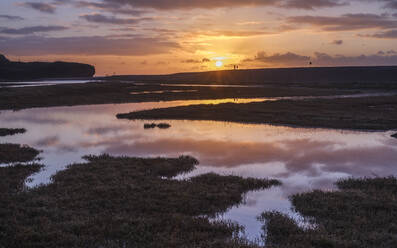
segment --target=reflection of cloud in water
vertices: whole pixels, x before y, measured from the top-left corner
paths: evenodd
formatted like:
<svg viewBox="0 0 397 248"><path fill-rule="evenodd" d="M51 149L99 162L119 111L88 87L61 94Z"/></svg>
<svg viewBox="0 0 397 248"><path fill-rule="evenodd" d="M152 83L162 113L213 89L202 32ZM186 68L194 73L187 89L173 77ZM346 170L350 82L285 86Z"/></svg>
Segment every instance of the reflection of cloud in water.
<svg viewBox="0 0 397 248"><path fill-rule="evenodd" d="M393 148L385 146L369 147L341 147L341 143L322 141L315 141L307 139L288 140L284 141L270 143L264 142L239 142L215 140L173 139L140 140L130 143L126 143L116 138L91 145L104 145L106 153L122 155L143 156L150 154L155 155L161 154L167 156L173 156L181 154L191 154L198 157L202 165L209 165L215 167L225 167L229 168L258 163L264 164L265 167L267 163L282 162L285 166L285 171L272 176L287 177L297 173L304 174L314 178L324 172L337 172L349 174L357 176L388 175L396 173L397 169L394 165L397 158L397 150Z"/></svg>
<svg viewBox="0 0 397 248"><path fill-rule="evenodd" d="M26 144L44 151L41 155L46 169L32 177L35 180L28 184L32 186L42 183L48 183L51 175L64 168L69 164L82 161L81 157L88 154L99 154L105 152L115 155L122 155L146 157L151 156L178 156L184 154L191 154L200 160L200 165L191 173L177 178L184 178L209 172L262 178L266 177L279 178L284 182L282 186L258 192L250 192L247 196L247 204L235 207L225 214L226 218L234 220L246 226L249 233L259 234L261 224L256 221L256 216L264 210L275 210L291 213L288 195L313 189L334 189L334 182L340 178L350 176L397 175L397 168L394 163L397 158L397 140L390 137L393 132L364 132L321 129L298 128L264 125L255 125L202 121L182 121L164 120L172 125L173 129L143 131L144 121L135 121L119 120L114 116L118 113L157 107L178 106L192 102L175 101L164 103L117 104L31 109L16 112L8 111L0 112L0 126L9 127L22 127L28 130L24 135L2 137L2 142Z"/></svg>
<svg viewBox="0 0 397 248"><path fill-rule="evenodd" d="M57 136L50 136L48 137L47 137L37 141L35 144L35 145L40 147L47 146L54 146L59 144L59 137Z"/></svg>
<svg viewBox="0 0 397 248"><path fill-rule="evenodd" d="M103 135L105 135L111 133L117 133L123 131L123 126L102 126L104 127L100 127L90 128L87 132L88 134Z"/></svg>
<svg viewBox="0 0 397 248"><path fill-rule="evenodd" d="M59 136L55 135L57 136L50 136L37 141L34 146L46 148L52 147L51 148L55 149L57 154L68 152L76 152L78 148L70 145L62 144L60 141L60 140Z"/></svg>

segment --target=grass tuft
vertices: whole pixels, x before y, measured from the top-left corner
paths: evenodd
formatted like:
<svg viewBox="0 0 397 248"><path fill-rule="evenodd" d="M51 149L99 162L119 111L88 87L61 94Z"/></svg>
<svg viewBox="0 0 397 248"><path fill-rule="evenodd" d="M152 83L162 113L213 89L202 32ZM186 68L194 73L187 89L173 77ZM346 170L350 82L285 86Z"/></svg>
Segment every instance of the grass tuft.
<svg viewBox="0 0 397 248"><path fill-rule="evenodd" d="M21 133L25 133L26 131L27 130L22 128L14 129L4 128L0 128L0 137L11 135L13 135Z"/></svg>
<svg viewBox="0 0 397 248"><path fill-rule="evenodd" d="M337 182L340 191L329 192L325 192L317 190L312 192L307 193L297 194L291 197L292 202L296 210L304 216L315 220L317 227L315 230L310 229L306 230L300 229L296 223L288 217L279 213L266 213L262 214L261 219L267 221L267 235L268 247L362 247L375 248L397 247L397 179L393 177L381 178L345 179Z"/></svg>
<svg viewBox="0 0 397 248"><path fill-rule="evenodd" d="M7 163L28 162L33 160L37 157L40 152L40 151L25 145L15 144L11 144L5 143L7 144L0 144L0 163Z"/></svg>
<svg viewBox="0 0 397 248"><path fill-rule="evenodd" d="M213 174L202 175L185 181L171 180L173 176L192 170L199 161L189 156L182 156L178 158L153 158L147 159L123 157L112 157L108 155L100 156L86 156L87 163L72 164L52 177L52 183L19 193L17 197L11 198L7 205L0 208L0 247L237 247L257 247L246 240L235 238L242 227L230 222L211 222L208 217L214 215L242 202L243 194L251 190L266 188L279 183L277 180L245 179L238 177L225 177Z"/></svg>

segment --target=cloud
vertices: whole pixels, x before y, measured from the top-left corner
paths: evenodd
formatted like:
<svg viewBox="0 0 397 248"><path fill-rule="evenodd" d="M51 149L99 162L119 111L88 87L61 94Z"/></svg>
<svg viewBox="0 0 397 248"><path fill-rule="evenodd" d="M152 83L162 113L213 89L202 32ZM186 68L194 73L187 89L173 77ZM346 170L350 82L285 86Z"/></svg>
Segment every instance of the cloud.
<svg viewBox="0 0 397 248"><path fill-rule="evenodd" d="M346 2L341 2L338 0L291 0L282 4L283 7L288 8L294 8L301 9L312 10L316 8L332 7L336 7L348 5Z"/></svg>
<svg viewBox="0 0 397 248"><path fill-rule="evenodd" d="M397 39L397 29L394 29L390 30L369 35L361 35L359 36L366 37L376 38L387 39Z"/></svg>
<svg viewBox="0 0 397 248"><path fill-rule="evenodd" d="M197 64L210 62L211 60L207 58L203 58L202 60L191 59L180 61L183 63L188 63Z"/></svg>
<svg viewBox="0 0 397 248"><path fill-rule="evenodd" d="M62 26L34 26L30 27L25 27L17 29L11 28L0 27L0 33L4 34L19 35L27 35L37 33L49 32L58 31L62 31L68 29L68 27Z"/></svg>
<svg viewBox="0 0 397 248"><path fill-rule="evenodd" d="M226 7L244 7L267 6L272 6L284 8L292 8L312 10L313 9L327 7L335 7L339 6L346 5L344 2L340 2L340 0L194 0L186 1L164 0L103 0L107 3L112 3L125 4L133 7L144 8L150 8L162 10L181 9L194 9L199 8L206 9L210 9Z"/></svg>
<svg viewBox="0 0 397 248"><path fill-rule="evenodd" d="M310 58L309 56L303 56L293 53L289 52L284 54L277 53L272 55L268 55L263 51L261 51L257 53L257 54L253 59L249 59L245 60L245 62L256 61L262 62L267 64L286 65L284 64L293 65L299 65L306 64L309 62Z"/></svg>
<svg viewBox="0 0 397 248"><path fill-rule="evenodd" d="M345 42L342 40L334 40L334 42L333 40L331 44L337 45L341 45Z"/></svg>
<svg viewBox="0 0 397 248"><path fill-rule="evenodd" d="M99 36L71 37L54 38L34 36L24 36L26 37L15 38L11 38L0 40L0 46L3 52L11 55L20 56L60 55L108 55L131 56L140 56L157 54L168 53L174 49L180 48L177 43L158 38L123 38L117 39L109 37Z"/></svg>
<svg viewBox="0 0 397 248"><path fill-rule="evenodd" d="M84 14L86 15L82 15L79 17L86 20L86 21L95 23L114 24L120 25L127 24L137 24L143 21L145 21L154 20L151 18L125 18L109 17L104 15L98 14Z"/></svg>
<svg viewBox="0 0 397 248"><path fill-rule="evenodd" d="M192 9L196 8L211 9L225 7L231 7L254 6L269 6L274 5L279 1L277 0L223 0L193 0L185 1L163 0L104 0L105 2L110 3L115 3L126 4L135 7L146 8L150 8L163 10L176 9Z"/></svg>
<svg viewBox="0 0 397 248"><path fill-rule="evenodd" d="M379 66L393 65L397 65L397 55L384 55L376 54L353 56L338 55L334 56L329 55L325 53L319 53L315 53L314 63L315 65L334 66Z"/></svg>
<svg viewBox="0 0 397 248"><path fill-rule="evenodd" d="M29 8L45 13L51 14L55 13L56 7L51 4L46 3L32 2L24 2L26 3L21 3L18 5L23 6Z"/></svg>
<svg viewBox="0 0 397 248"><path fill-rule="evenodd" d="M25 19L19 16L5 15L0 15L0 19L5 19L15 21L20 21Z"/></svg>
<svg viewBox="0 0 397 248"><path fill-rule="evenodd" d="M297 24L308 24L319 28L324 31L346 31L366 29L388 29L397 27L397 21L392 19L387 16L383 15L369 14L362 14L346 14L338 17L318 16L296 16L287 18L287 22Z"/></svg>
<svg viewBox="0 0 397 248"><path fill-rule="evenodd" d="M267 31L259 30L228 30L222 29L224 30L208 30L192 31L186 34L193 37L200 36L219 37L236 38L252 37L257 36L268 35L277 34L283 32L283 30L271 30Z"/></svg>
<svg viewBox="0 0 397 248"><path fill-rule="evenodd" d="M295 66L307 66L309 61L313 61L312 62L314 66L386 66L397 65L397 55L393 50L389 51L375 54L365 55L351 56L341 55L331 55L324 53L316 52L313 56L301 55L289 52L282 54L277 53L273 55L268 55L264 52L259 52L254 58L245 60L242 62L260 62L272 66L284 66L288 67Z"/></svg>
<svg viewBox="0 0 397 248"><path fill-rule="evenodd" d="M385 8L388 8L397 9L397 1L395 0L382 0L388 3L385 5Z"/></svg>
<svg viewBox="0 0 397 248"><path fill-rule="evenodd" d="M97 10L104 11L116 14L122 14L138 16L142 14L148 12L146 11L129 7L126 7L125 5L114 2L105 2L107 3L101 2L96 2L82 1L78 1L74 3L74 6L78 8L89 8Z"/></svg>

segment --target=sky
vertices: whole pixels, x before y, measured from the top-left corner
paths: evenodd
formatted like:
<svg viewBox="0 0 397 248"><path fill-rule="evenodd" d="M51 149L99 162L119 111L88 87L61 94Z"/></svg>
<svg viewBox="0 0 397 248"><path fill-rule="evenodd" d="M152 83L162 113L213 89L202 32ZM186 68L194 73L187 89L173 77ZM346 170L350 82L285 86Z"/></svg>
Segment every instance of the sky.
<svg viewBox="0 0 397 248"><path fill-rule="evenodd" d="M41 0L0 0L0 52L12 60L29 61L72 61L92 64L96 67L97 75L128 74L162 74L179 72L233 69L236 64L240 69L282 67L328 66L397 65L397 0Z"/></svg>

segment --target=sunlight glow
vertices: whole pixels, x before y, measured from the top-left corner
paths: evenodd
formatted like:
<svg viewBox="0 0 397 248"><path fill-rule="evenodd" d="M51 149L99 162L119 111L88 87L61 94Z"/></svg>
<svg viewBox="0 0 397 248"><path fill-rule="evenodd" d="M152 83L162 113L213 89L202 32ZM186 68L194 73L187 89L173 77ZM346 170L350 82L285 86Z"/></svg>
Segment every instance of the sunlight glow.
<svg viewBox="0 0 397 248"><path fill-rule="evenodd" d="M223 66L223 62L221 61L216 61L215 65L217 66L215 67L222 67Z"/></svg>

